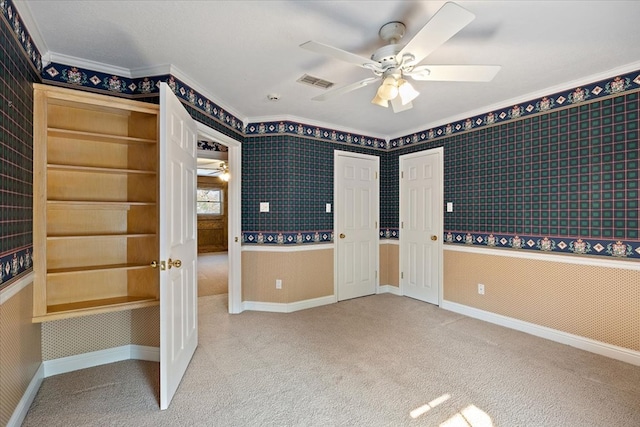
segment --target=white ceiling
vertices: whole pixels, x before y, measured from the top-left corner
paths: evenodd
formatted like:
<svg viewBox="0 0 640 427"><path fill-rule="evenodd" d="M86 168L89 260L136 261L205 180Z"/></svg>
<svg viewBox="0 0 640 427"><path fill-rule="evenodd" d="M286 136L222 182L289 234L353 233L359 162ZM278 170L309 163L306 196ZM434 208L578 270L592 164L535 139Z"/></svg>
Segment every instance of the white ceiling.
<svg viewBox="0 0 640 427"><path fill-rule="evenodd" d="M491 83L447 82L414 82L421 94L413 103L414 109L399 113L371 104L377 85L372 85L327 101L312 101L324 90L295 82L305 73L334 82L340 87L373 75L368 70L302 49L299 45L311 39L366 57L385 43L378 38L378 29L388 21L402 21L407 27L405 43L439 10L443 1L102 1L16 0L15 4L44 59L101 71L114 68L129 72L132 77L150 76L149 71L164 67L209 98L245 122L292 120L382 138L391 139L623 73L640 69L640 1L455 1L477 16L475 20L426 58L421 64L501 64L502 69ZM278 94L279 101L268 101L268 94Z"/></svg>

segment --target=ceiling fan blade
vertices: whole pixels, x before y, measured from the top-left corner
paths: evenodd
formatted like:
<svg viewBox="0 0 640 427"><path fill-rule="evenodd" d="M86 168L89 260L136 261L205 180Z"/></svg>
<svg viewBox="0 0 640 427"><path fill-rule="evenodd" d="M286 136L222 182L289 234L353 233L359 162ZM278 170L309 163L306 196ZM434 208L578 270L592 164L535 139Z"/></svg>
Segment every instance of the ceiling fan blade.
<svg viewBox="0 0 640 427"><path fill-rule="evenodd" d="M322 101L356 90L366 86L370 84L379 79L378 77L371 77L351 84L346 86L340 87L326 92L311 99L313 100Z"/></svg>
<svg viewBox="0 0 640 427"><path fill-rule="evenodd" d="M379 66L379 64L372 60L334 47L321 43L313 41L307 41L299 46L303 48L314 52L333 57L342 61L365 68L371 68L373 66ZM365 64L370 64L369 67L365 66Z"/></svg>
<svg viewBox="0 0 640 427"><path fill-rule="evenodd" d="M395 98L390 101L393 109L394 113L397 113L411 109L413 106L411 102L407 102L409 103L403 105L400 97L396 96Z"/></svg>
<svg viewBox="0 0 640 427"><path fill-rule="evenodd" d="M438 11L413 38L406 45L397 55L399 61L404 54L411 54L415 58L411 63L416 64L420 63L424 58L434 51L476 18L475 15L467 10L454 3L449 2L444 4Z"/></svg>
<svg viewBox="0 0 640 427"><path fill-rule="evenodd" d="M425 81L457 81L480 82L490 82L500 70L502 66L492 65L426 65L415 67L411 72L405 72L405 75L411 76L414 80Z"/></svg>

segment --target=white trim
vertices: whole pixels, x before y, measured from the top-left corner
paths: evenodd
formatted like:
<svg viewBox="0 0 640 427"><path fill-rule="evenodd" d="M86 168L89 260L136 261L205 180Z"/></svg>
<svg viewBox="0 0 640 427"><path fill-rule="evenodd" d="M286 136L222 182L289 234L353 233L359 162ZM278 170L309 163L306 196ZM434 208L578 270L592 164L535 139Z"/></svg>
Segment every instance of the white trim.
<svg viewBox="0 0 640 427"><path fill-rule="evenodd" d="M7 427L20 427L24 420L30 407L38 392L44 378L44 367L41 362L35 374L29 384L22 397L15 408L11 417L8 422Z"/></svg>
<svg viewBox="0 0 640 427"><path fill-rule="evenodd" d="M631 270L640 270L640 262L632 260L626 260L616 259L609 257L582 255L576 254L572 255L556 253L551 253L535 250L502 248L482 247L464 244L447 244L443 246L445 251L452 251L461 252L526 259L531 259L543 261L549 261L561 263L613 268L619 268Z"/></svg>
<svg viewBox="0 0 640 427"><path fill-rule="evenodd" d="M293 252L310 251L319 250L334 249L335 246L334 243L318 243L320 244L297 245L242 245L242 252Z"/></svg>
<svg viewBox="0 0 640 427"><path fill-rule="evenodd" d="M33 282L35 273L31 272L26 275L20 278L14 282L10 284L0 291L0 305L4 304L7 301L12 297L18 293L27 286Z"/></svg>
<svg viewBox="0 0 640 427"><path fill-rule="evenodd" d="M394 295L402 296L402 294L399 287L398 286L388 285L379 285L377 289L377 294L390 293Z"/></svg>
<svg viewBox="0 0 640 427"><path fill-rule="evenodd" d="M621 347L616 346L565 332L505 316L471 307L457 303L448 301L443 301L441 308L474 318L547 339L607 357L635 365L640 366L640 352Z"/></svg>
<svg viewBox="0 0 640 427"><path fill-rule="evenodd" d="M228 270L229 274L228 281L228 301L229 313L242 313L241 256L242 247L241 242L242 233L241 228L242 219L241 214L241 171L242 157L241 142L234 139L197 121L198 134L212 140L223 144L228 147L228 164L232 176L228 183L228 243L229 265Z"/></svg>
<svg viewBox="0 0 640 427"><path fill-rule="evenodd" d="M259 311L281 313L289 313L297 311L321 306L336 303L337 299L335 295L327 296L290 303L276 303L264 302L244 301L243 304L245 310Z"/></svg>
<svg viewBox="0 0 640 427"><path fill-rule="evenodd" d="M160 356L158 347L150 347L134 345L123 345L123 346L85 353L56 359L44 361L44 378L78 370L131 359L154 361L159 361Z"/></svg>
<svg viewBox="0 0 640 427"><path fill-rule="evenodd" d="M133 78L130 69L115 66L95 61L80 58L64 54L48 51L43 56L43 68L46 67L45 60L47 65L52 62L59 63L65 65L74 66L97 72L124 77L129 79Z"/></svg>

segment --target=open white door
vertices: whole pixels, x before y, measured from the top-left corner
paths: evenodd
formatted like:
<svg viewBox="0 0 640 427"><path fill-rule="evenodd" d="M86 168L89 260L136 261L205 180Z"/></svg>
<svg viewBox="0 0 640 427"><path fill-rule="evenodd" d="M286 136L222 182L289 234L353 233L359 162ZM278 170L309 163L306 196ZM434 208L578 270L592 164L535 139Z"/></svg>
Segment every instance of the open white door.
<svg viewBox="0 0 640 427"><path fill-rule="evenodd" d="M438 305L440 300L442 253L442 209L443 205L442 172L442 147L406 155L400 157L400 219L401 223L400 238L400 268L401 272L400 285L402 294L407 296Z"/></svg>
<svg viewBox="0 0 640 427"><path fill-rule="evenodd" d="M340 151L334 151L334 224L336 283L336 293L338 301L374 294L377 289L377 275L379 256L379 182L378 178L379 168L379 157Z"/></svg>
<svg viewBox="0 0 640 427"><path fill-rule="evenodd" d="M165 83L161 83L160 90L159 201L159 242L160 270L160 407L163 411L169 406L198 344L197 313L197 260L196 195L196 173L197 128L195 123L176 97Z"/></svg>

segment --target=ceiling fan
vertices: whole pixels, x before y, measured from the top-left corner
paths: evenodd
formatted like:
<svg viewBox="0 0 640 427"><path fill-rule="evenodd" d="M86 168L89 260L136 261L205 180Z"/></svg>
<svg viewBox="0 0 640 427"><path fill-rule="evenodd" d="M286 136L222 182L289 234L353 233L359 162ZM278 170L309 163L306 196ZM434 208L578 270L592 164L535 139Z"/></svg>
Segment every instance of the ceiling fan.
<svg viewBox="0 0 640 427"><path fill-rule="evenodd" d="M455 3L447 2L405 46L398 43L405 33L406 27L402 22L394 21L384 24L379 31L379 37L388 44L374 51L370 59L319 42L309 41L300 45L302 48L332 57L372 71L375 76L324 93L311 99L322 101L361 88L380 80L382 81L371 103L387 108L390 102L395 113L412 108L412 102L419 94L405 78L409 77L417 81L461 81L490 82L502 67L494 65L419 65L422 60L475 19L475 15Z"/></svg>

